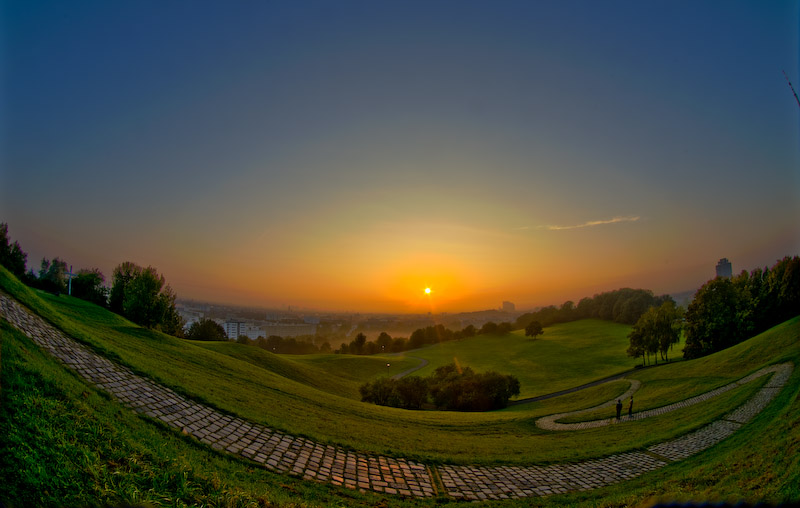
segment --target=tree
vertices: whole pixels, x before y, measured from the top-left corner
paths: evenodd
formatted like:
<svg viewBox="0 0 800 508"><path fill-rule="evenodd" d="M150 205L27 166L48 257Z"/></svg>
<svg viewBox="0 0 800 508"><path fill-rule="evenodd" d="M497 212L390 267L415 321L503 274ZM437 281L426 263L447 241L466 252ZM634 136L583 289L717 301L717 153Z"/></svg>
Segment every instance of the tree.
<svg viewBox="0 0 800 508"><path fill-rule="evenodd" d="M428 396L428 392L427 381L423 378L416 376L408 376L397 380L394 384L394 393L399 407L406 409L420 409Z"/></svg>
<svg viewBox="0 0 800 508"><path fill-rule="evenodd" d="M165 333L171 335L182 338L185 322L178 312L175 303L177 296L170 286L166 285L158 295L159 303L159 308L163 310L161 319L156 328Z"/></svg>
<svg viewBox="0 0 800 508"><path fill-rule="evenodd" d="M371 402L380 405L388 406L394 390L394 380L390 378L380 378L362 385L359 389L363 402Z"/></svg>
<svg viewBox="0 0 800 508"><path fill-rule="evenodd" d="M27 254L21 248L17 241L10 245L10 238L8 235L8 227L6 223L0 223L0 265L2 265L18 278L22 280L25 276Z"/></svg>
<svg viewBox="0 0 800 508"><path fill-rule="evenodd" d="M393 341L392 337L386 332L381 332L379 336L376 341L376 344L380 352L389 352Z"/></svg>
<svg viewBox="0 0 800 508"><path fill-rule="evenodd" d="M148 328L153 328L172 335L181 336L183 329L183 321L177 311L175 304L176 294L153 266L143 268L131 262L124 262L116 267L113 272L111 289L109 301L111 310L121 314L132 321Z"/></svg>
<svg viewBox="0 0 800 508"><path fill-rule="evenodd" d="M115 267L112 273L112 285L109 294L109 308L114 312L120 314L124 314L123 306L125 297L126 290L131 281L141 273L141 267L132 262L126 261Z"/></svg>
<svg viewBox="0 0 800 508"><path fill-rule="evenodd" d="M513 329L513 325L509 322L502 322L497 325L497 329L496 333L499 335L504 335L510 333Z"/></svg>
<svg viewBox="0 0 800 508"><path fill-rule="evenodd" d="M694 358L723 349L739 342L745 337L747 325L737 320L737 314L742 315L740 295L731 279L719 277L708 282L698 290L686 313L686 324L685 328L686 338L685 346L683 350L685 358Z"/></svg>
<svg viewBox="0 0 800 508"><path fill-rule="evenodd" d="M391 352L401 352L407 350L407 339L401 337L397 337L393 339L391 347Z"/></svg>
<svg viewBox="0 0 800 508"><path fill-rule="evenodd" d="M364 350L364 347L366 343L366 335L360 332L359 332L354 340L350 345L350 354L362 354Z"/></svg>
<svg viewBox="0 0 800 508"><path fill-rule="evenodd" d="M634 357L642 356L644 365L646 355L654 354L657 364L659 353L662 360L668 361L668 352L674 344L679 343L682 326L682 312L671 300L665 302L658 307L651 307L638 319L629 335L630 345L627 351L628 355Z"/></svg>
<svg viewBox="0 0 800 508"><path fill-rule="evenodd" d="M657 317L658 350L661 355L663 360L668 361L668 352L675 344L679 343L683 325L683 310L675 305L674 301L670 300L665 302L658 308Z"/></svg>
<svg viewBox="0 0 800 508"><path fill-rule="evenodd" d="M185 338L194 340L217 341L226 341L228 338L223 327L213 320L204 318L192 323L185 335ZM237 342L246 344L248 341L240 342L237 338Z"/></svg>
<svg viewBox="0 0 800 508"><path fill-rule="evenodd" d="M641 327L634 326L628 337L629 337L629 346L626 352L628 356L636 358L641 356L643 361L642 365L645 366L645 358L646 350L644 344L644 335Z"/></svg>
<svg viewBox="0 0 800 508"><path fill-rule="evenodd" d="M478 333L482 335L483 334L494 334L498 333L498 327L497 323L490 321L483 325L480 329Z"/></svg>
<svg viewBox="0 0 800 508"><path fill-rule="evenodd" d="M131 280L126 288L123 306L124 315L135 322L149 328L153 328L160 323L164 310L161 305L159 295L166 282L163 275L159 275L153 267L148 267L147 269L141 270L137 276Z"/></svg>
<svg viewBox="0 0 800 508"><path fill-rule="evenodd" d="M39 272L38 283L40 288L50 292L58 294L67 291L67 281L66 277L67 269L67 263L57 258L53 259L52 262L44 257L41 262L41 267Z"/></svg>
<svg viewBox="0 0 800 508"><path fill-rule="evenodd" d="M525 327L525 335L535 338L539 335L544 334L542 324L537 321L533 321Z"/></svg>
<svg viewBox="0 0 800 508"><path fill-rule="evenodd" d="M72 295L78 298L83 299L104 307L108 307L108 289L104 286L105 278L101 271L96 268L91 269L81 269L72 280Z"/></svg>

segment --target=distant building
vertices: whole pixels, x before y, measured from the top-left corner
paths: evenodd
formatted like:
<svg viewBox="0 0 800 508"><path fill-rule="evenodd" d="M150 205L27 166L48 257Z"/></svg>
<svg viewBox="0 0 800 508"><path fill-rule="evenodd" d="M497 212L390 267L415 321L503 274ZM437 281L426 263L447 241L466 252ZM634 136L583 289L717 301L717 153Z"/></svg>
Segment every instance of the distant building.
<svg viewBox="0 0 800 508"><path fill-rule="evenodd" d="M507 301L503 301L502 304L502 310L505 312L515 312L515 304L511 302Z"/></svg>
<svg viewBox="0 0 800 508"><path fill-rule="evenodd" d="M233 340L237 339L241 335L247 335L247 322L229 319L222 324L224 330L226 334L229 339Z"/></svg>
<svg viewBox="0 0 800 508"><path fill-rule="evenodd" d="M716 277L732 278L732 266L730 262L727 258L723 258L719 260L716 266Z"/></svg>

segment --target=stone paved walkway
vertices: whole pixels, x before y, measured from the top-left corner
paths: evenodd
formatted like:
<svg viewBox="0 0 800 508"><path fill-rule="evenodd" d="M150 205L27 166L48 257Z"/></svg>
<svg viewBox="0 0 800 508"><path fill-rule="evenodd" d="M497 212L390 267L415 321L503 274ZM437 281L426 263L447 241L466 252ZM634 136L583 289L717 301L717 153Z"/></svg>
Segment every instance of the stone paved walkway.
<svg viewBox="0 0 800 508"><path fill-rule="evenodd" d="M770 366L727 386L681 403L634 415L634 419L653 416L699 402L764 375L773 373L771 380L749 401L722 419L694 432L670 441L652 446L645 452L630 452L595 460L546 466L504 466L488 467L443 465L438 470L445 492L437 492L431 469L427 466L410 460L358 453L296 437L232 416L190 400L91 351L30 312L4 293L0 293L0 315L78 375L110 394L126 406L196 438L216 450L233 454L260 464L269 470L344 487L412 497L431 497L442 493L457 499L474 500L517 498L587 490L627 480L698 453L727 437L756 415L774 398L787 381L793 369L791 364ZM567 414L548 416L551 425L579 425L555 430L575 430L586 424L559 424L555 421ZM633 380L631 390L638 388Z"/></svg>

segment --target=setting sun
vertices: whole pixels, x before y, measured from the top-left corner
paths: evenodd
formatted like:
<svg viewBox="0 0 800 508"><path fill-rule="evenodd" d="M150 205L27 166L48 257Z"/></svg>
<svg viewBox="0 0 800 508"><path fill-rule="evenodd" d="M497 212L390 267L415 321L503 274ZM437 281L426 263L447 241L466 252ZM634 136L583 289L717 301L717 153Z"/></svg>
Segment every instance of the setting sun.
<svg viewBox="0 0 800 508"><path fill-rule="evenodd" d="M425 294L431 294L431 288L427 287L424 290Z"/></svg>

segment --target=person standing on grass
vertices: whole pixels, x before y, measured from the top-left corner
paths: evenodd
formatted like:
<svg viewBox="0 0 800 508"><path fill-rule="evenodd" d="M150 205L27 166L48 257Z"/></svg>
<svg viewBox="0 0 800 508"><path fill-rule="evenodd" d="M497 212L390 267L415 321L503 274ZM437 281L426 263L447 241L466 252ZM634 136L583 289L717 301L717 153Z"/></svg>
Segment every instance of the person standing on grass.
<svg viewBox="0 0 800 508"><path fill-rule="evenodd" d="M628 416L631 417L632 417L633 398L633 396L631 395L628 407Z"/></svg>
<svg viewBox="0 0 800 508"><path fill-rule="evenodd" d="M619 420L620 420L622 408L622 404L620 399L618 399L616 405L616 419Z"/></svg>

